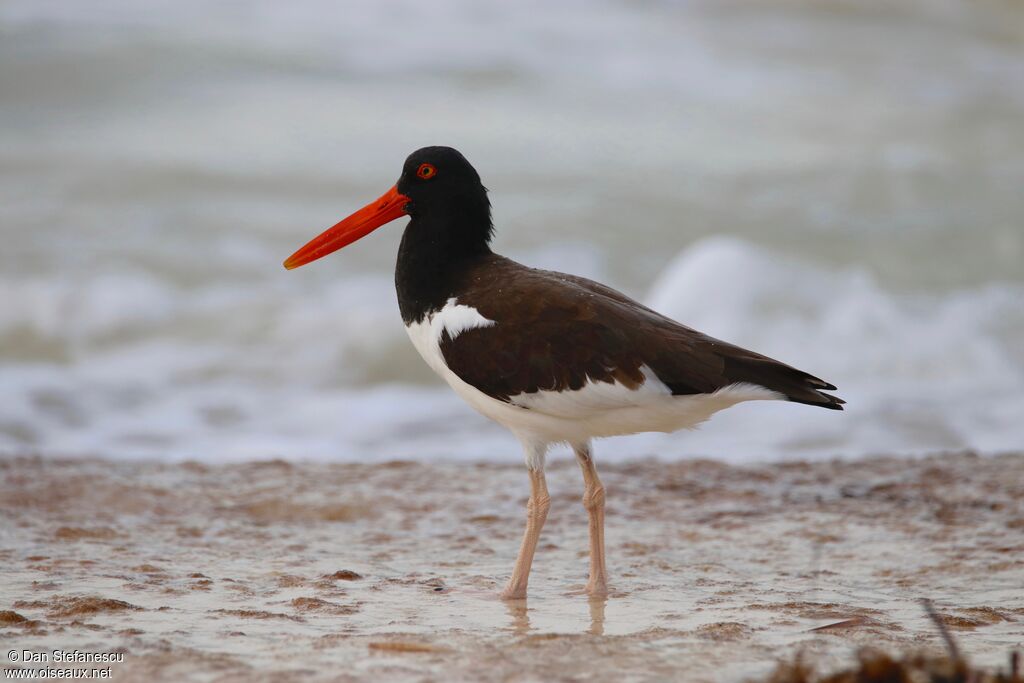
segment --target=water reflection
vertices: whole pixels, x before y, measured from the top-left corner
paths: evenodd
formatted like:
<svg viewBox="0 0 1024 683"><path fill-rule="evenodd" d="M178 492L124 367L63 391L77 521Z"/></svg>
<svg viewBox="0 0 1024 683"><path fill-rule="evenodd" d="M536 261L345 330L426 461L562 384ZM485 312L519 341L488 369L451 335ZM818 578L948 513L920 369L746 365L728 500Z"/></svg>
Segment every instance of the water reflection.
<svg viewBox="0 0 1024 683"><path fill-rule="evenodd" d="M604 635L605 613L605 609L607 602L607 597L591 598L589 602L590 622L589 633L593 635Z"/></svg>
<svg viewBox="0 0 1024 683"><path fill-rule="evenodd" d="M509 628L515 635L524 635L533 630L530 619L527 599L511 600L503 601L506 610L510 618ZM586 632L592 635L604 635L605 627L605 611L608 599L604 598L592 598L588 600L589 622Z"/></svg>
<svg viewBox="0 0 1024 683"><path fill-rule="evenodd" d="M523 635L529 632L531 628L528 612L527 598L519 600L507 600L503 601L506 609L511 619L511 629L517 635Z"/></svg>

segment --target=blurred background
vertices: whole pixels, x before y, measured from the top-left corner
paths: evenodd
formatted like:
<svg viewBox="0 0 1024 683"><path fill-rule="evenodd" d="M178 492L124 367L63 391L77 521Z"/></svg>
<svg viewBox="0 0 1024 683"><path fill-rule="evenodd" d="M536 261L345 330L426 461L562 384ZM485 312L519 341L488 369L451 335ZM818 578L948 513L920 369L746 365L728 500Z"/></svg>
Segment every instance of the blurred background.
<svg viewBox="0 0 1024 683"><path fill-rule="evenodd" d="M464 406L423 364L404 335L391 278L402 221L310 267L286 273L280 262L306 240L391 187L408 152L437 143L461 149L491 189L499 251L527 263L598 278L699 329L783 360L838 384L849 405L844 415L792 405L748 404L716 417L698 433L614 439L599 445L599 458L713 456L736 461L972 448L988 452L1024 447L1024 5L1014 0L697 0L686 2L386 2L150 0L1 0L0 22L0 452L222 460L275 457L377 460L412 457L519 459L514 439Z"/></svg>

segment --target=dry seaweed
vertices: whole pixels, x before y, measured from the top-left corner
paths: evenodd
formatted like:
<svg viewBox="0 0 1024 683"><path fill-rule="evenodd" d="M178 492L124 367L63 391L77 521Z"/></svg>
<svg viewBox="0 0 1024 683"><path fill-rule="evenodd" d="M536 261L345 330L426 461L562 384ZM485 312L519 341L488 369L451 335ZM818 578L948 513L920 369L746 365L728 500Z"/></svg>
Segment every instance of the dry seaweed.
<svg viewBox="0 0 1024 683"><path fill-rule="evenodd" d="M826 675L820 675L798 655L794 661L780 664L767 679L767 683L1024 683L1020 663L1020 653L1015 651L1010 654L1008 670L989 671L972 668L964 656L942 617L935 609L930 600L922 600L922 605L942 637L946 647L946 654L942 656L933 656L917 653L898 658L877 650L865 649L857 654L858 662L855 667Z"/></svg>

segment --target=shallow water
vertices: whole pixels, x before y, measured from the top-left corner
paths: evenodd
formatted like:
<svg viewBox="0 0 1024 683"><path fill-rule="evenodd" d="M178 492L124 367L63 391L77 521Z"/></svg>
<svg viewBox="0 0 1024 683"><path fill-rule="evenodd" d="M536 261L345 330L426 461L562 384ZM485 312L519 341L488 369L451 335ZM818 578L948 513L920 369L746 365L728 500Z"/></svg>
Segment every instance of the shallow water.
<svg viewBox="0 0 1024 683"><path fill-rule="evenodd" d="M869 459L859 463L824 462L732 467L708 461L665 464L648 461L601 467L608 493L607 540L612 596L596 603L571 593L586 581L586 524L576 466L556 464L549 475L552 503L525 602L504 603L495 597L513 562L524 520L526 484L521 467L492 464L292 464L282 461L221 466L76 460L13 459L0 462L0 557L7 568L0 592L1 632L9 649L121 651L125 662L112 664L115 680L276 680L301 674L311 680L479 680L482 671L495 680L662 680L685 673L687 680L734 680L763 675L798 652L824 671L848 664L862 645L897 651L942 650L941 640L917 600L931 597L968 657L982 666L1005 666L1008 651L1024 644L1024 458L950 455L921 459Z"/></svg>
<svg viewBox="0 0 1024 683"><path fill-rule="evenodd" d="M791 2L508 3L487 7L461 0L340 5L318 1L245 3L9 0L0 5L0 313L0 448L10 451L206 459L284 458L518 457L513 439L475 417L432 378L403 335L390 282L400 223L317 265L287 274L279 263L308 237L387 189L407 152L426 144L451 144L467 153L492 191L500 250L535 265L593 276L657 304L686 323L778 357L840 385L851 409L842 419L801 408L753 408L693 438L624 440L605 449L609 456L706 454L735 460L952 448L1007 449L1023 445L1024 322L1024 128L1024 11L1016 1Z"/></svg>

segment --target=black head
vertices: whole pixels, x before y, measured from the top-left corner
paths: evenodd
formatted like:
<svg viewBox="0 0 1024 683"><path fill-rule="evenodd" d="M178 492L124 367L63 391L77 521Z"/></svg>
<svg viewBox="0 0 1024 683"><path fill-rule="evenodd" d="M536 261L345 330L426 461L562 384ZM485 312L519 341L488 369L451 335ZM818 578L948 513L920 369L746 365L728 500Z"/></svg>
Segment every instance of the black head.
<svg viewBox="0 0 1024 683"><path fill-rule="evenodd" d="M402 173L397 183L397 190L411 200L405 209L413 218L438 219L448 221L457 220L461 223L474 223L479 227L485 227L488 239L491 231L490 203L478 173L460 152L452 148L443 146L423 147L409 155L404 164Z"/></svg>
<svg viewBox="0 0 1024 683"><path fill-rule="evenodd" d="M487 192L476 171L458 151L450 147L435 146L419 149L407 158L398 182L382 196L315 237L285 261L285 267L291 269L318 259L363 237L385 224L407 214L412 218L403 239L403 248L414 246L421 251L420 258L429 258L439 248L446 250L450 260L487 253L493 229Z"/></svg>

